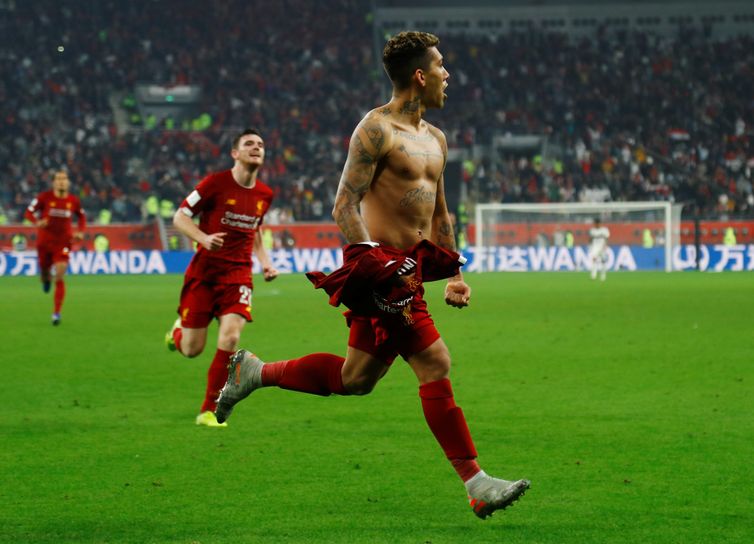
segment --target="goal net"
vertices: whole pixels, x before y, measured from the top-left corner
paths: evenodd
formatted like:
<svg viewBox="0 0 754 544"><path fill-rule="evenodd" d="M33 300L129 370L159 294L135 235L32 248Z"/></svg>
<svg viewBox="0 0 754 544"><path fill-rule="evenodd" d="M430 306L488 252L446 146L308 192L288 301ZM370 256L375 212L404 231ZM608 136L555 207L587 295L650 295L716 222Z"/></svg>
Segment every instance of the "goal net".
<svg viewBox="0 0 754 544"><path fill-rule="evenodd" d="M668 202L610 202L606 203L563 203L533 204L523 203L510 204L500 203L478 204L475 209L474 240L474 269L480 271L512 271L587 270L592 266L589 255L590 231L596 218L610 233L604 258L608 270L672 270L674 249L679 246L681 205Z"/></svg>

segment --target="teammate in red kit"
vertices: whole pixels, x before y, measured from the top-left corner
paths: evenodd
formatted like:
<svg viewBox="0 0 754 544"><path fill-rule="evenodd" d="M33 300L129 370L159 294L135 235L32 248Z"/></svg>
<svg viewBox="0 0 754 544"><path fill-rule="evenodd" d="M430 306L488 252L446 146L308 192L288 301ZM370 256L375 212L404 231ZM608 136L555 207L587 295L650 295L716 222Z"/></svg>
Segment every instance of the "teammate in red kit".
<svg viewBox="0 0 754 544"><path fill-rule="evenodd" d="M68 264L72 240L82 240L87 221L78 197L70 194L70 182L67 172L60 170L54 173L52 190L40 193L31 203L25 212L24 218L38 226L37 247L40 275L44 292L49 292L52 278L52 269L54 268L55 285L54 294L54 307L52 317L52 325L59 325L61 318L61 311L65 295L64 277ZM77 230L73 233L72 224L73 215L77 217Z"/></svg>
<svg viewBox="0 0 754 544"><path fill-rule="evenodd" d="M471 291L460 272L452 225L445 198L443 173L447 158L446 135L423 119L426 108L443 108L448 75L437 47L439 40L432 34L406 31L388 40L383 53L384 66L393 84L392 101L367 113L353 132L332 215L349 243L344 249L344 266L330 275L310 274L310 278L330 295L331 304L343 303L351 309L346 314L350 332L346 357L319 352L296 359L267 363L243 349L232 356L229 377L218 401L216 417L221 423L229 416L235 404L260 387L272 386L319 395L361 395L369 393L386 373L398 354L404 358L417 376L422 409L428 426L464 484L472 510L481 519L515 502L529 487L529 480L508 481L488 476L476 461L477 453L462 410L455 404L449 376L451 361L449 351L439 334L424 302L422 282L446 278L445 303L460 309L468 305Z"/></svg>
<svg viewBox="0 0 754 544"><path fill-rule="evenodd" d="M208 326L214 317L219 321L217 349L209 369L205 397L196 421L197 425L226 426L217 423L214 413L219 392L226 380L229 358L236 349L245 323L251 319L253 285L252 280L252 251L262 266L265 281L270 281L277 277L278 272L273 266L262 241L260 229L264 216L271 204L273 194L272 189L256 178L265 158L264 142L258 130L246 129L232 141L231 155L235 162L232 169L207 175L182 203L174 216L174 226L199 245L186 271L178 309L179 317L166 337L168 348L191 358L198 356L205 348ZM198 226L192 220L197 213L201 217Z"/></svg>

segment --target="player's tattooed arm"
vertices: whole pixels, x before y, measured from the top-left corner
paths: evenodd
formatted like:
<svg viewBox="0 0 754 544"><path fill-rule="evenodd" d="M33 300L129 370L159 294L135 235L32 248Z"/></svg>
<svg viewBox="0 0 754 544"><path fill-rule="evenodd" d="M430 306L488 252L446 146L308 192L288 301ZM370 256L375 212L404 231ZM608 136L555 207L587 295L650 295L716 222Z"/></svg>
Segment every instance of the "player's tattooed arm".
<svg viewBox="0 0 754 544"><path fill-rule="evenodd" d="M432 240L439 246L451 251L456 251L456 247L454 231L444 192L444 175L440 174L437 184L435 207L432 220ZM445 303L458 309L468 306L471 294L471 288L464 280L460 269L457 275L448 279L445 290ZM444 134L438 129L430 125L429 130L438 140L444 157L443 170L447 161L447 144Z"/></svg>
<svg viewBox="0 0 754 544"><path fill-rule="evenodd" d="M360 204L369 189L379 161L387 151L386 138L390 133L379 120L372 117L366 117L356 128L351 138L348 153L337 191L332 215L349 244L370 240L366 225L360 213Z"/></svg>
<svg viewBox="0 0 754 544"><path fill-rule="evenodd" d="M456 250L454 231L444 192L444 174L441 173L437 183L437 188L435 202L435 206L432 219L432 241L441 247L452 251ZM443 172L447 159L447 143L444 134L438 129L430 125L429 128L431 134L437 139L443 154Z"/></svg>
<svg viewBox="0 0 754 544"><path fill-rule="evenodd" d="M457 251L456 246L454 232L444 193L444 179L442 175L438 181L438 186L435 213L433 216L433 241L439 246L451 251ZM458 308L462 308L468 306L471 294L471 287L464 281L462 272L460 270L456 275L448 279L445 289L445 300L446 304Z"/></svg>
<svg viewBox="0 0 754 544"><path fill-rule="evenodd" d="M435 209L433 214L432 223L433 242L439 246L452 251L456 251L456 246L453 226L444 193L444 177L442 174L438 181L436 198L435 203Z"/></svg>

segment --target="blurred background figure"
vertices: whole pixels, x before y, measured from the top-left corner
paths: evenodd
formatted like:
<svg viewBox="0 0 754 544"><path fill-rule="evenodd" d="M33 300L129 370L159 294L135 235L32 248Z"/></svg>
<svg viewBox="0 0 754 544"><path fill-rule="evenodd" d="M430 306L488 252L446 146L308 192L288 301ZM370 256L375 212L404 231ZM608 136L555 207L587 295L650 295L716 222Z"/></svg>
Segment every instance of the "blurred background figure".
<svg viewBox="0 0 754 544"><path fill-rule="evenodd" d="M39 194L32 200L25 213L24 217L38 228L37 249L40 277L44 293L49 292L54 273L55 284L52 320L52 325L59 325L61 318L61 311L66 292L64 278L67 268L73 240L82 240L86 222L85 215L77 196L70 194L70 181L66 171L58 170L53 174L52 189ZM72 226L74 215L77 219L77 228L75 233Z"/></svg>
<svg viewBox="0 0 754 544"><path fill-rule="evenodd" d="M596 280L598 273L601 281L606 281L607 265L607 242L610 236L610 232L608 228L602 225L600 218L594 218L592 227L589 231L590 242L589 251L589 255L591 266L590 272L592 280Z"/></svg>

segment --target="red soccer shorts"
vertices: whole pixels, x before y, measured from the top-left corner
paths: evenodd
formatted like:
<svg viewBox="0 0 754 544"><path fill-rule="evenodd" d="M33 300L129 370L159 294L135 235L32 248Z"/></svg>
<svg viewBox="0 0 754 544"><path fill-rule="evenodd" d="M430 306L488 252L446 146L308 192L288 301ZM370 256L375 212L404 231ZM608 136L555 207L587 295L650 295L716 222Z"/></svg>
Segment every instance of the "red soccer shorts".
<svg viewBox="0 0 754 544"><path fill-rule="evenodd" d="M252 321L251 314L252 288L251 282L244 284L224 284L204 282L195 278L186 278L182 289L178 311L181 318L181 325L185 328L204 328L208 327L213 318L232 313L238 314L245 318L248 322Z"/></svg>
<svg viewBox="0 0 754 544"><path fill-rule="evenodd" d="M427 305L420 293L411 301L410 318L402 314L394 316L380 317L367 317L354 314L350 311L345 314L350 330L348 345L372 355L388 364L392 363L396 356L400 355L407 360L409 356L421 352L441 337L427 309Z"/></svg>
<svg viewBox="0 0 754 544"><path fill-rule="evenodd" d="M61 245L43 244L37 247L39 269L44 270L49 269L52 265L59 262L63 262L67 263L69 260L70 249L68 245Z"/></svg>

